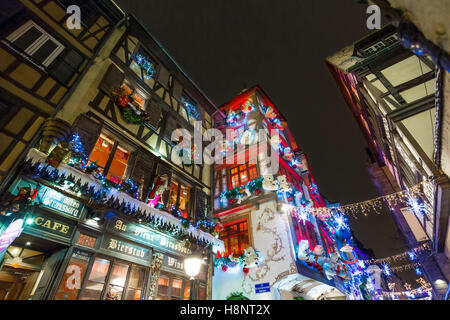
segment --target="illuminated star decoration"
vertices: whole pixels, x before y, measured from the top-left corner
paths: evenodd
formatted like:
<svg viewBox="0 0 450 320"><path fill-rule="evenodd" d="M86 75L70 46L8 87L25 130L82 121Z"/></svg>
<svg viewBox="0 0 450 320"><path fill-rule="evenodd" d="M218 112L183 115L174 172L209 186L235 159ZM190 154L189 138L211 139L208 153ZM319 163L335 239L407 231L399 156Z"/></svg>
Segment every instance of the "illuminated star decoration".
<svg viewBox="0 0 450 320"><path fill-rule="evenodd" d="M304 226L306 224L304 223L308 220L308 216L306 211L304 210L300 210L299 214L298 215L299 220L303 223Z"/></svg>
<svg viewBox="0 0 450 320"><path fill-rule="evenodd" d="M404 286L406 290L411 290L411 285L409 283L405 283Z"/></svg>
<svg viewBox="0 0 450 320"><path fill-rule="evenodd" d="M348 226L346 222L347 220L342 214L338 214L334 216L334 219L337 225L337 229L339 232L339 230L348 228Z"/></svg>
<svg viewBox="0 0 450 320"><path fill-rule="evenodd" d="M421 214L422 215L426 213L426 207L424 203L417 198L413 197L409 197L411 198L408 198L407 203L410 207L411 210L417 215L417 214Z"/></svg>
<svg viewBox="0 0 450 320"><path fill-rule="evenodd" d="M415 271L417 275L422 275L422 271L421 271L420 267L417 267L416 266Z"/></svg>
<svg viewBox="0 0 450 320"><path fill-rule="evenodd" d="M382 267L383 271L386 276L390 276L391 275L391 271L389 265L387 263L383 263Z"/></svg>

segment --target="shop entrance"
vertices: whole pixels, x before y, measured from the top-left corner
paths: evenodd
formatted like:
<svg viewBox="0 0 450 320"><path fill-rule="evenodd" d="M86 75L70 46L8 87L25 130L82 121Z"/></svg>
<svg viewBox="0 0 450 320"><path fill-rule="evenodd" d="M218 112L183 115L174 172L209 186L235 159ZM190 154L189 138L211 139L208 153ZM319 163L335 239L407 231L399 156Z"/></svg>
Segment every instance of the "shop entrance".
<svg viewBox="0 0 450 320"><path fill-rule="evenodd" d="M60 248L52 243L46 240L36 238L26 234L22 234L19 238L14 241L8 248L4 256L0 271L0 300L27 300L32 298L41 279L49 257Z"/></svg>

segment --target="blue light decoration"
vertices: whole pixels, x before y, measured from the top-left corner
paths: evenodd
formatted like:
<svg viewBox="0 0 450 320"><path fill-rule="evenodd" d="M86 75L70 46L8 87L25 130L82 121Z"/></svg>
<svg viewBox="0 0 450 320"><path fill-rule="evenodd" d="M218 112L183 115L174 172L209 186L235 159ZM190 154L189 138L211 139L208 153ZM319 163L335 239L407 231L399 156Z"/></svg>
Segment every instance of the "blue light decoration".
<svg viewBox="0 0 450 320"><path fill-rule="evenodd" d="M88 161L88 158L86 154L80 137L78 133L74 133L71 138L69 142L72 152L71 157L67 165L74 166L80 165L80 167L83 171L85 169Z"/></svg>
<svg viewBox="0 0 450 320"><path fill-rule="evenodd" d="M135 57L135 60L137 64L144 72L146 79L153 78L155 74L156 71L155 70L153 63L146 58L146 57L141 54L137 54Z"/></svg>
<svg viewBox="0 0 450 320"><path fill-rule="evenodd" d="M386 276L391 276L392 273L391 272L389 265L387 263L383 263L382 266L383 271Z"/></svg>
<svg viewBox="0 0 450 320"><path fill-rule="evenodd" d="M349 228L347 223L347 219L340 213L337 213L339 214L334 215L334 220L336 224L336 227L337 231L344 230Z"/></svg>
<svg viewBox="0 0 450 320"><path fill-rule="evenodd" d="M408 252L408 256L411 261L413 261L417 259L417 257L416 253L412 250Z"/></svg>
<svg viewBox="0 0 450 320"><path fill-rule="evenodd" d="M423 274L420 268L420 267L417 266L415 269L416 274L420 276L421 275Z"/></svg>
<svg viewBox="0 0 450 320"><path fill-rule="evenodd" d="M188 115L196 120L198 120L200 116L200 114L197 109L196 106L196 104L187 97L185 96L182 97L182 98L185 109Z"/></svg>
<svg viewBox="0 0 450 320"><path fill-rule="evenodd" d="M423 215L425 214L427 210L424 202L414 197L409 197L407 201L407 203L410 207L414 214L418 215L419 214Z"/></svg>

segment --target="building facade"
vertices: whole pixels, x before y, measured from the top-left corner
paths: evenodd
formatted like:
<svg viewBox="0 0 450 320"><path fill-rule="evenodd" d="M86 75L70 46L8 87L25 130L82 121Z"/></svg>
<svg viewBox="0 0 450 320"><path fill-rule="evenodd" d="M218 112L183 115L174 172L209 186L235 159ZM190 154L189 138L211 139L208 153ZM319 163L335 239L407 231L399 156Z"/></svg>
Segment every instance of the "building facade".
<svg viewBox="0 0 450 320"><path fill-rule="evenodd" d="M225 136L224 142L218 150L224 158L221 163L216 162L214 172L213 207L215 215L221 222L220 238L224 243L224 249L216 259L216 269L213 280L213 299L285 299L361 299L368 298L368 293L361 288L362 282L351 275L358 259L364 259L362 253L353 248L353 239L342 217L326 215L320 208L330 208L338 205L327 202L319 192L305 155L297 144L290 131L286 120L262 89L257 86L243 92L219 109L223 112L216 114L216 126Z"/></svg>
<svg viewBox="0 0 450 320"><path fill-rule="evenodd" d="M450 182L445 167L449 155L441 142L446 139L443 117L447 109L442 98L444 79L448 79L448 73L434 62L429 56L415 54L401 45L396 28L390 25L341 50L327 59L327 64L362 132L368 146L369 171L381 194L389 194L419 186L423 195L420 199L411 199L390 209L400 232L411 249L426 242L433 243L433 255L426 258L421 262L428 280L433 286L435 298L442 298L448 284L449 274L449 242Z"/></svg>
<svg viewBox="0 0 450 320"><path fill-rule="evenodd" d="M0 299L51 299L64 300L87 299L125 300L154 299L211 299L213 248L221 248L224 244L214 236L211 207L212 165L179 162L180 152L171 152L179 141L172 141L172 133L182 129L203 131L214 126L213 114L218 110L135 17L124 13L111 1L11 1L2 2L1 84L2 112L1 134L2 151L1 240ZM65 30L66 7L74 4L81 8L81 29ZM194 280L186 274L184 260L194 255L205 258Z"/></svg>

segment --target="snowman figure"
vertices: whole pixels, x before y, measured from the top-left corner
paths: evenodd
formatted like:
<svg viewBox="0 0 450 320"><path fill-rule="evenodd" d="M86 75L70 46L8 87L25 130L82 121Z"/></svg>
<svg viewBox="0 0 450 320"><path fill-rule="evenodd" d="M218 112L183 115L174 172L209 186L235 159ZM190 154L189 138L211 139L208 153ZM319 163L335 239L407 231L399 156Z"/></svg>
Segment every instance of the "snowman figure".
<svg viewBox="0 0 450 320"><path fill-rule="evenodd" d="M273 175L264 175L262 185L264 190L270 191L274 191L278 188L276 183L274 180L274 179Z"/></svg>
<svg viewBox="0 0 450 320"><path fill-rule="evenodd" d="M278 186L279 186L278 190L283 193L288 192L289 192L293 189L292 188L289 184L285 175L281 175L277 177Z"/></svg>

